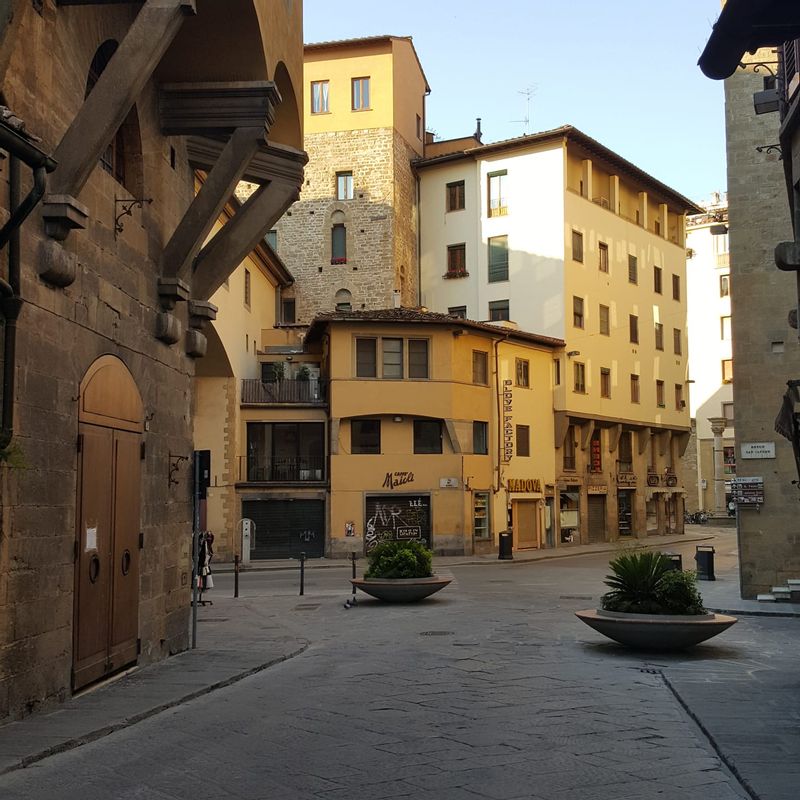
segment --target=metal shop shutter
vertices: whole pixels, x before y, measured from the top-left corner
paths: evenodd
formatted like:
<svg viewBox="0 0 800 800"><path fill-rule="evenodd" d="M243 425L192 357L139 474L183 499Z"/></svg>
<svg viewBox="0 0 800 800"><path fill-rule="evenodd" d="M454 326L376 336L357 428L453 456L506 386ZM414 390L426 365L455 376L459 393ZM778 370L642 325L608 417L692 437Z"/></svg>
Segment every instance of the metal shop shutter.
<svg viewBox="0 0 800 800"><path fill-rule="evenodd" d="M603 495L588 495L588 535L589 543L601 543L606 541L606 497Z"/></svg>
<svg viewBox="0 0 800 800"><path fill-rule="evenodd" d="M267 559L298 558L303 551L308 558L318 558L324 556L325 538L325 503L321 500L299 500L242 500L242 517L252 519L255 523L254 547L251 553L252 559Z"/></svg>

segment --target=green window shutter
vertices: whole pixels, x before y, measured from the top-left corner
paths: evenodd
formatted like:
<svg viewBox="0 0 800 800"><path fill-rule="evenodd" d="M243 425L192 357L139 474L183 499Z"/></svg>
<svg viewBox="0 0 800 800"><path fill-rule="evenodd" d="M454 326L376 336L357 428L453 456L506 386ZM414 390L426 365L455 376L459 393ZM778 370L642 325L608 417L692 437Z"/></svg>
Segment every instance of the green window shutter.
<svg viewBox="0 0 800 800"><path fill-rule="evenodd" d="M490 238L488 244L489 248L488 261L488 282L495 282L508 280L508 237L504 235Z"/></svg>

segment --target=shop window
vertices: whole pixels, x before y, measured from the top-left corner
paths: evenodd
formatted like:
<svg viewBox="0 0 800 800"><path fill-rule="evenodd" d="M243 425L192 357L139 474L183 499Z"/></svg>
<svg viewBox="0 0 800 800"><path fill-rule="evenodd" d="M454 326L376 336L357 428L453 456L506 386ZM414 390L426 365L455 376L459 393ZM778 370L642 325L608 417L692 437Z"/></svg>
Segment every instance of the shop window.
<svg viewBox="0 0 800 800"><path fill-rule="evenodd" d="M568 490L560 493L560 542L563 544L570 544L579 542L580 518L580 492L578 487L574 487L574 490Z"/></svg>
<svg viewBox="0 0 800 800"><path fill-rule="evenodd" d="M522 457L530 457L530 427L527 425L516 425L516 455Z"/></svg>
<svg viewBox="0 0 800 800"><path fill-rule="evenodd" d="M601 431L598 429L594 429L590 442L590 451L589 455L590 459L589 470L593 473L602 473L602 446Z"/></svg>
<svg viewBox="0 0 800 800"><path fill-rule="evenodd" d="M608 245L603 242L599 242L598 246L599 252L599 271L606 273L609 273L609 252Z"/></svg>
<svg viewBox="0 0 800 800"><path fill-rule="evenodd" d="M584 258L583 249L583 235L580 231L572 230L572 258L574 261L582 263Z"/></svg>
<svg viewBox="0 0 800 800"><path fill-rule="evenodd" d="M472 382L476 384L488 385L488 354L484 351L472 351Z"/></svg>
<svg viewBox="0 0 800 800"><path fill-rule="evenodd" d="M577 445L575 439L575 427L570 425L567 430L563 448L563 466L564 470L574 471L576 467L576 451Z"/></svg>
<svg viewBox="0 0 800 800"><path fill-rule="evenodd" d="M517 358L515 361L516 383L517 387L528 388L530 387L529 378L530 365L528 360L521 359Z"/></svg>
<svg viewBox="0 0 800 800"><path fill-rule="evenodd" d="M461 181L452 182L446 184L446 211L449 212L465 209L465 183L462 179Z"/></svg>
<svg viewBox="0 0 800 800"><path fill-rule="evenodd" d="M489 498L490 496L488 492L473 492L473 530L475 539L489 539L491 534L490 529Z"/></svg>
<svg viewBox="0 0 800 800"><path fill-rule="evenodd" d="M483 421L473 421L473 454L488 455L488 423Z"/></svg>
<svg viewBox="0 0 800 800"><path fill-rule="evenodd" d="M367 378L373 378L377 377L377 340L373 338L369 339L359 337L356 341L356 377Z"/></svg>
<svg viewBox="0 0 800 800"><path fill-rule="evenodd" d="M381 454L381 421L378 419L355 419L351 421L351 453L356 454Z"/></svg>
<svg viewBox="0 0 800 800"><path fill-rule="evenodd" d="M440 420L414 420L413 429L413 450L415 454L440 454L443 452L442 447L442 424Z"/></svg>
<svg viewBox="0 0 800 800"><path fill-rule="evenodd" d="M736 476L736 465L735 448L731 446L723 447L723 456L724 474L727 476Z"/></svg>

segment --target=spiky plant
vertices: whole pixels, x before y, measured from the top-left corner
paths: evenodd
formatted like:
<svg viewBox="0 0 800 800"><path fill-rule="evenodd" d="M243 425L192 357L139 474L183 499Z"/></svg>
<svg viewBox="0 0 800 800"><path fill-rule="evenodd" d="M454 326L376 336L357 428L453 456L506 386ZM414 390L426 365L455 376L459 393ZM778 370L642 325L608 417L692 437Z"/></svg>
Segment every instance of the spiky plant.
<svg viewBox="0 0 800 800"><path fill-rule="evenodd" d="M611 611L642 613L665 613L659 597L658 588L659 582L672 567L670 560L662 553L655 551L642 551L622 554L610 562L612 574L607 576L604 582L611 590L602 596L602 608Z"/></svg>

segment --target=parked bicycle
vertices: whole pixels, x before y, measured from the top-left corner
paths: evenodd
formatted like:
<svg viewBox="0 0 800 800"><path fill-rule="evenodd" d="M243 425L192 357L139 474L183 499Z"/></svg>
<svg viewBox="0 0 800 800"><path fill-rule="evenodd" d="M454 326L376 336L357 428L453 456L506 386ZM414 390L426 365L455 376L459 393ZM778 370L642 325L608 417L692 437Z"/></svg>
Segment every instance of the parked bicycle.
<svg viewBox="0 0 800 800"><path fill-rule="evenodd" d="M684 512L684 520L686 524L706 524L711 515L707 512L702 510L699 510L693 513Z"/></svg>

